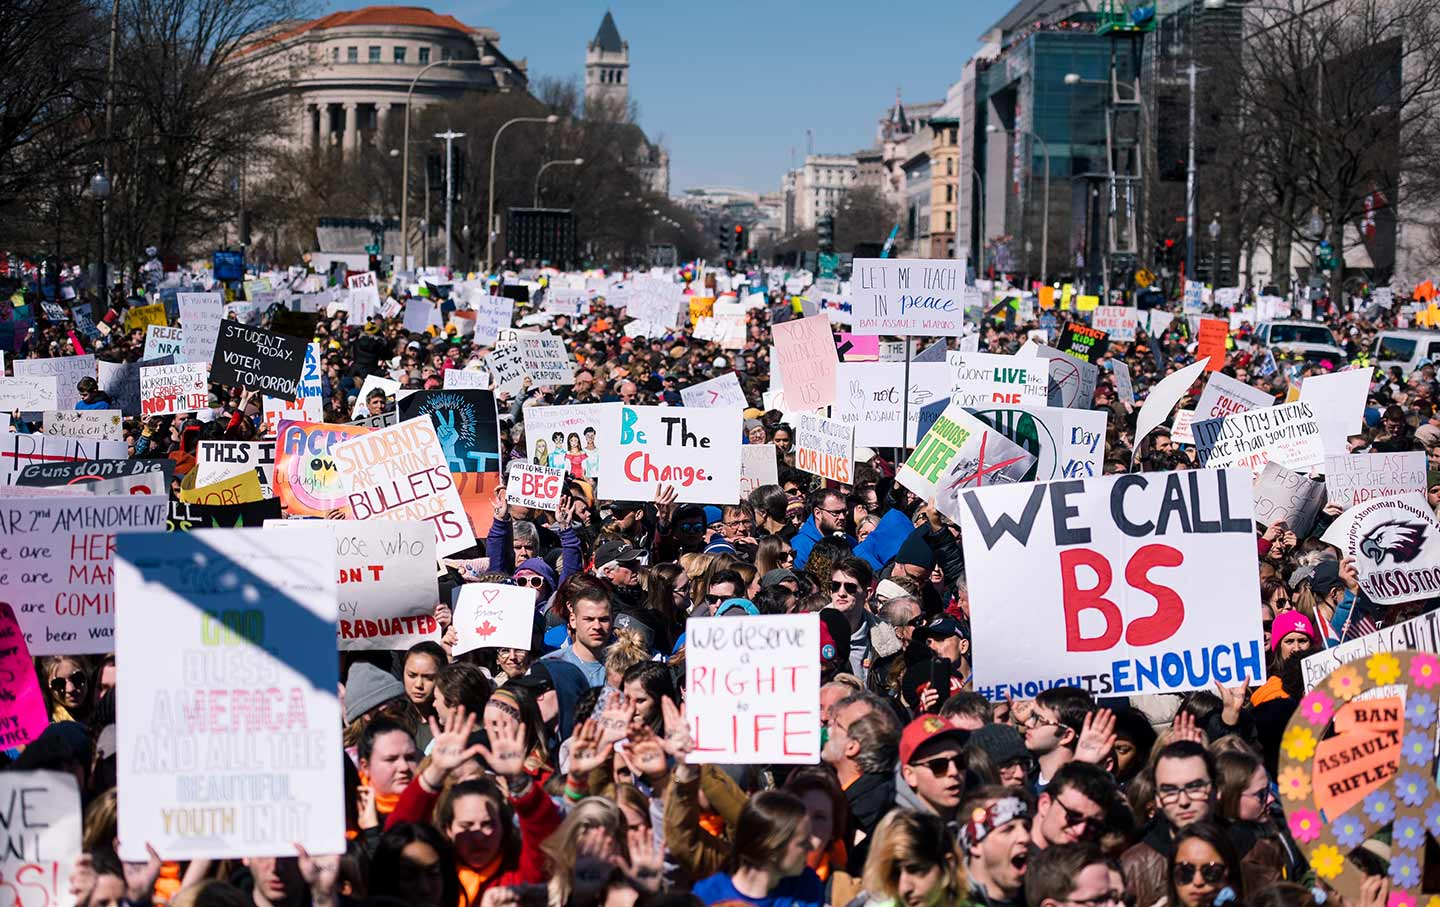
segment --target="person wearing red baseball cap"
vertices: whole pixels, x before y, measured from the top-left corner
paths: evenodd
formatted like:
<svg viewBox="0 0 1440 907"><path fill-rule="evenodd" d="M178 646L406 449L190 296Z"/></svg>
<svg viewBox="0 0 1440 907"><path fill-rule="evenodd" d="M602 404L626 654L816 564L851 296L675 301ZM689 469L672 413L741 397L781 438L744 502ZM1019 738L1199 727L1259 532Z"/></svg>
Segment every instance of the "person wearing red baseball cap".
<svg viewBox="0 0 1440 907"><path fill-rule="evenodd" d="M902 732L899 747L900 773L896 788L898 806L939 815L948 822L954 818L963 796L967 761L964 750L969 734L936 715L924 715L909 723Z"/></svg>

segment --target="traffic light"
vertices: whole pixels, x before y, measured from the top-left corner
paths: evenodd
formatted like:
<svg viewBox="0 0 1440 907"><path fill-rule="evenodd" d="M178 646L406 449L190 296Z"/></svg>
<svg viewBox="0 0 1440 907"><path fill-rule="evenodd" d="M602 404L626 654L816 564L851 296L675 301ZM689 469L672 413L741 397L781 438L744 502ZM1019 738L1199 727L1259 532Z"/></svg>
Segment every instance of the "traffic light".
<svg viewBox="0 0 1440 907"><path fill-rule="evenodd" d="M717 243L721 254L725 253L729 250L730 234L728 226L723 224L717 227Z"/></svg>
<svg viewBox="0 0 1440 907"><path fill-rule="evenodd" d="M734 258L727 258L724 263L724 265L727 271L734 272L736 269L736 262Z"/></svg>
<svg viewBox="0 0 1440 907"><path fill-rule="evenodd" d="M819 249L827 252L833 248L834 232L834 222L833 215L825 215L818 220L817 225L817 237Z"/></svg>
<svg viewBox="0 0 1440 907"><path fill-rule="evenodd" d="M744 247L744 229L743 225L737 224L733 227L732 249L733 253L737 255L742 254Z"/></svg>

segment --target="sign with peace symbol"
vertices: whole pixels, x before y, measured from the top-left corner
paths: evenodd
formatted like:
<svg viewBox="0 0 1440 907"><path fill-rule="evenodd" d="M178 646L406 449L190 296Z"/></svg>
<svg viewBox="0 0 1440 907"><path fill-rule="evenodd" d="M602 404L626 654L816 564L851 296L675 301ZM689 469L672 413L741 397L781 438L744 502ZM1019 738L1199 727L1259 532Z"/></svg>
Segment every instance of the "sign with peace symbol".
<svg viewBox="0 0 1440 907"><path fill-rule="evenodd" d="M1440 899L1422 900L1422 879L1426 834L1440 841L1440 790L1435 785L1433 768L1440 689L1440 656L1410 651L1380 652L1339 666L1302 698L1281 739L1278 783L1290 833L1303 849L1316 875L1352 903L1359 903L1364 875L1346 856L1387 827L1391 827L1390 894L1386 907L1436 907Z"/></svg>

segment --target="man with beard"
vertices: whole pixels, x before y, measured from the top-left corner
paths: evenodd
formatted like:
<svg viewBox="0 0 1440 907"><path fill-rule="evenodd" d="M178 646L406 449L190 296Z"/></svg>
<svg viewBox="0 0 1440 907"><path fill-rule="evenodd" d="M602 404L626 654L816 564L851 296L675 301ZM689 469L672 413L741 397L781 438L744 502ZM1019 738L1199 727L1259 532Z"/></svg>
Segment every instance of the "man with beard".
<svg viewBox="0 0 1440 907"><path fill-rule="evenodd" d="M1286 611L1278 615L1272 624L1270 642L1274 659L1268 680L1251 697L1252 715L1267 768L1273 776L1277 769L1279 743L1285 727L1305 692L1302 664L1304 659L1318 647L1318 637L1309 618L1298 611Z"/></svg>
<svg viewBox="0 0 1440 907"><path fill-rule="evenodd" d="M1024 903L1023 886L1030 852L1031 830L1031 809L1027 796L1015 789L992 785L978 789L967 796L959 811L959 840L964 853L966 874L971 884L971 903L980 907L1017 907Z"/></svg>

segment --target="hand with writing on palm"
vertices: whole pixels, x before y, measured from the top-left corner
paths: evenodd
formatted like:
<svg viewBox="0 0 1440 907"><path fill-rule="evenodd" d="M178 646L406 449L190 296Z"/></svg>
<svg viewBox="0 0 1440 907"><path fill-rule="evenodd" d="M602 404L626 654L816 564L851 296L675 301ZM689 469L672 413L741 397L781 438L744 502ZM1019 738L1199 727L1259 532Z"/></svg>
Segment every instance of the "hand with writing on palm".
<svg viewBox="0 0 1440 907"><path fill-rule="evenodd" d="M602 743L612 744L626 738L628 730L635 713L635 704L622 694L612 697L601 714L600 721Z"/></svg>
<svg viewBox="0 0 1440 907"><path fill-rule="evenodd" d="M511 718L491 732L490 748L477 743L478 751L496 774L508 778L516 777L522 774L525 756L525 734L523 724Z"/></svg>
<svg viewBox="0 0 1440 907"><path fill-rule="evenodd" d="M587 719L573 736L569 760L569 772L572 776L581 777L586 776L592 771L604 765L611 756L612 745L602 742L602 735L599 723L593 719Z"/></svg>

